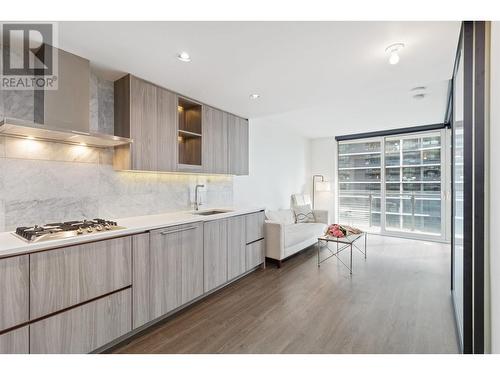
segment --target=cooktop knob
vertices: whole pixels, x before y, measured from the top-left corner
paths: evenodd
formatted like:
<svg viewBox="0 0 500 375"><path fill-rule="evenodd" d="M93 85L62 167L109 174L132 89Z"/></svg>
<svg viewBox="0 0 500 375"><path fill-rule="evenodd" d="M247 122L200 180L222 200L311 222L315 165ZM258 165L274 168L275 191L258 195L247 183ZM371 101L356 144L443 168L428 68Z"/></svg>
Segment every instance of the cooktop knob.
<svg viewBox="0 0 500 375"><path fill-rule="evenodd" d="M87 230L88 233L91 233L95 230L91 227L88 227Z"/></svg>
<svg viewBox="0 0 500 375"><path fill-rule="evenodd" d="M83 234L83 230L81 227L77 229L76 232L78 234Z"/></svg>
<svg viewBox="0 0 500 375"><path fill-rule="evenodd" d="M98 225L94 228L98 231L102 231L103 230L103 226L102 225Z"/></svg>

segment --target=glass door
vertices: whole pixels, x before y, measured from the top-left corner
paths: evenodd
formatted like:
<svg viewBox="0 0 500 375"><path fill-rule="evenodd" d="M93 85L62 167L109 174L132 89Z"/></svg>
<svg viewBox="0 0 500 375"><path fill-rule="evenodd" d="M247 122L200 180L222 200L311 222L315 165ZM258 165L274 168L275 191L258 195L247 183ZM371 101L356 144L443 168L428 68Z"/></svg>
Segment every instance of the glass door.
<svg viewBox="0 0 500 375"><path fill-rule="evenodd" d="M457 67L454 78L453 92L452 133L453 150L452 165L453 192L452 217L453 222L452 245L452 292L454 308L459 335L460 347L464 348L464 237L463 233L464 223L464 85L463 42L460 43L460 51L457 62Z"/></svg>
<svg viewBox="0 0 500 375"><path fill-rule="evenodd" d="M396 233L429 238L442 238L444 231L444 219L442 212L443 183L442 178L442 162L441 131L436 132L392 137L386 137L384 150L385 180L385 232L390 233Z"/></svg>

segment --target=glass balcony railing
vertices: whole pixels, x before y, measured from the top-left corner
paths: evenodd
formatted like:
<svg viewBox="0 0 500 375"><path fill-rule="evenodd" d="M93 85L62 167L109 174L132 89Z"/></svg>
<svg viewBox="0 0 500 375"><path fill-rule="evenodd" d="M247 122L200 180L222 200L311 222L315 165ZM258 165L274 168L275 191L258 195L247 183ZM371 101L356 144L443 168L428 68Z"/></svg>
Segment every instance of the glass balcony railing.
<svg viewBox="0 0 500 375"><path fill-rule="evenodd" d="M385 219L386 229L390 231L392 230L410 232L415 232L429 234L441 234L441 203L442 201L440 192L432 193L434 192L425 193L421 192L399 193L391 193L386 193L385 206Z"/></svg>
<svg viewBox="0 0 500 375"><path fill-rule="evenodd" d="M385 224L386 230L393 231L401 231L435 235L441 233L441 193L423 193L419 192L401 193L397 193L387 192L385 199ZM376 230L381 228L381 196L379 192L371 192L355 190L344 190L339 193L339 222L369 230Z"/></svg>

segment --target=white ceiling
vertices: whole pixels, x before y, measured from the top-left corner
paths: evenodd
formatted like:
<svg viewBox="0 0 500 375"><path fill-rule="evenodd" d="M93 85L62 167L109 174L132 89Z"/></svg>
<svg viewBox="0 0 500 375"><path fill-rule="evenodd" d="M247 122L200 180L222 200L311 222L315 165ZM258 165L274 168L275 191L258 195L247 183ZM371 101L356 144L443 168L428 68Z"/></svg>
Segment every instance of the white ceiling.
<svg viewBox="0 0 500 375"><path fill-rule="evenodd" d="M107 79L115 79L128 72L219 108L250 118L269 117L270 124L283 124L310 138L441 122L444 118L448 81L451 77L461 22L61 22L59 26L59 44L61 48L90 59ZM401 60L398 65L388 65L385 48L396 41L407 44L400 54ZM428 96L422 100L414 100L409 90L416 86L427 86ZM191 54L192 62L182 63L176 59L176 54L183 49ZM249 100L250 93L259 93L262 97L256 101Z"/></svg>

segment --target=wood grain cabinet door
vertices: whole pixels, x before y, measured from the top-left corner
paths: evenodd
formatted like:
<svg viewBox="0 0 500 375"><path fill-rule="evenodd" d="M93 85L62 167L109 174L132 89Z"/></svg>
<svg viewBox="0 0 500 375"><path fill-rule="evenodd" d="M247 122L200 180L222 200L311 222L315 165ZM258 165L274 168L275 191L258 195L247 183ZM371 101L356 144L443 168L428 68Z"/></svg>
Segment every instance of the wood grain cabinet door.
<svg viewBox="0 0 500 375"><path fill-rule="evenodd" d="M246 243L250 243L257 240L264 238L264 226L265 216L263 211L258 212L246 215Z"/></svg>
<svg viewBox="0 0 500 375"><path fill-rule="evenodd" d="M155 319L200 296L203 292L203 223L192 223L150 231L150 265L151 269L150 288L151 320Z"/></svg>
<svg viewBox="0 0 500 375"><path fill-rule="evenodd" d="M152 84L131 76L130 79L130 136L134 141L131 147L132 170L158 171L158 110L157 87Z"/></svg>
<svg viewBox="0 0 500 375"><path fill-rule="evenodd" d="M27 325L13 330L0 335L0 354L29 354L29 329Z"/></svg>
<svg viewBox="0 0 500 375"><path fill-rule="evenodd" d="M204 265L203 260L203 223L194 223L195 229L191 231L185 231L181 232L182 273L182 283L181 294L182 304L187 303L202 295L204 290L203 281L203 269Z"/></svg>
<svg viewBox="0 0 500 375"><path fill-rule="evenodd" d="M65 311L30 324L30 353L41 354L67 354L78 354L91 352L128 333L131 329L131 288L121 291Z"/></svg>
<svg viewBox="0 0 500 375"><path fill-rule="evenodd" d="M264 240L260 240L249 244L246 247L246 267L247 271L252 269L264 262Z"/></svg>
<svg viewBox="0 0 500 375"><path fill-rule="evenodd" d="M132 238L132 247L133 273L132 280L133 304L132 309L133 325L133 329L137 328L149 322L150 318L150 286L149 282L150 276L150 233L136 234Z"/></svg>
<svg viewBox="0 0 500 375"><path fill-rule="evenodd" d="M225 219L219 220L204 222L204 291L207 292L227 282L228 278L228 225L228 221Z"/></svg>
<svg viewBox="0 0 500 375"><path fill-rule="evenodd" d="M177 121L178 117L177 112L177 95L164 89L157 87L157 98L158 102L157 107L157 123L158 141L157 139L158 150L157 155L158 171L176 171L177 167Z"/></svg>
<svg viewBox="0 0 500 375"><path fill-rule="evenodd" d="M228 118L228 157L229 173L236 175L249 175L249 133L248 120L230 114Z"/></svg>
<svg viewBox="0 0 500 375"><path fill-rule="evenodd" d="M228 118L229 114L223 112L217 109L203 105L202 150L202 163L203 171L209 173L225 174L228 173Z"/></svg>
<svg viewBox="0 0 500 375"><path fill-rule="evenodd" d="M228 252L227 250L228 258L228 281L243 274L246 270L246 216L235 216L237 217L228 218Z"/></svg>
<svg viewBox="0 0 500 375"><path fill-rule="evenodd" d="M29 261L27 255L23 255L4 259L0 259L0 331L4 330L17 325L27 322L29 318Z"/></svg>
<svg viewBox="0 0 500 375"><path fill-rule="evenodd" d="M181 232L176 229L183 229L188 230L187 228L177 227L173 227L150 231L150 267L151 271L150 280L150 308L151 320L155 319L182 305L181 292L182 264L181 243Z"/></svg>
<svg viewBox="0 0 500 375"><path fill-rule="evenodd" d="M131 285L131 237L118 238L30 254L30 318L35 319L58 311Z"/></svg>

